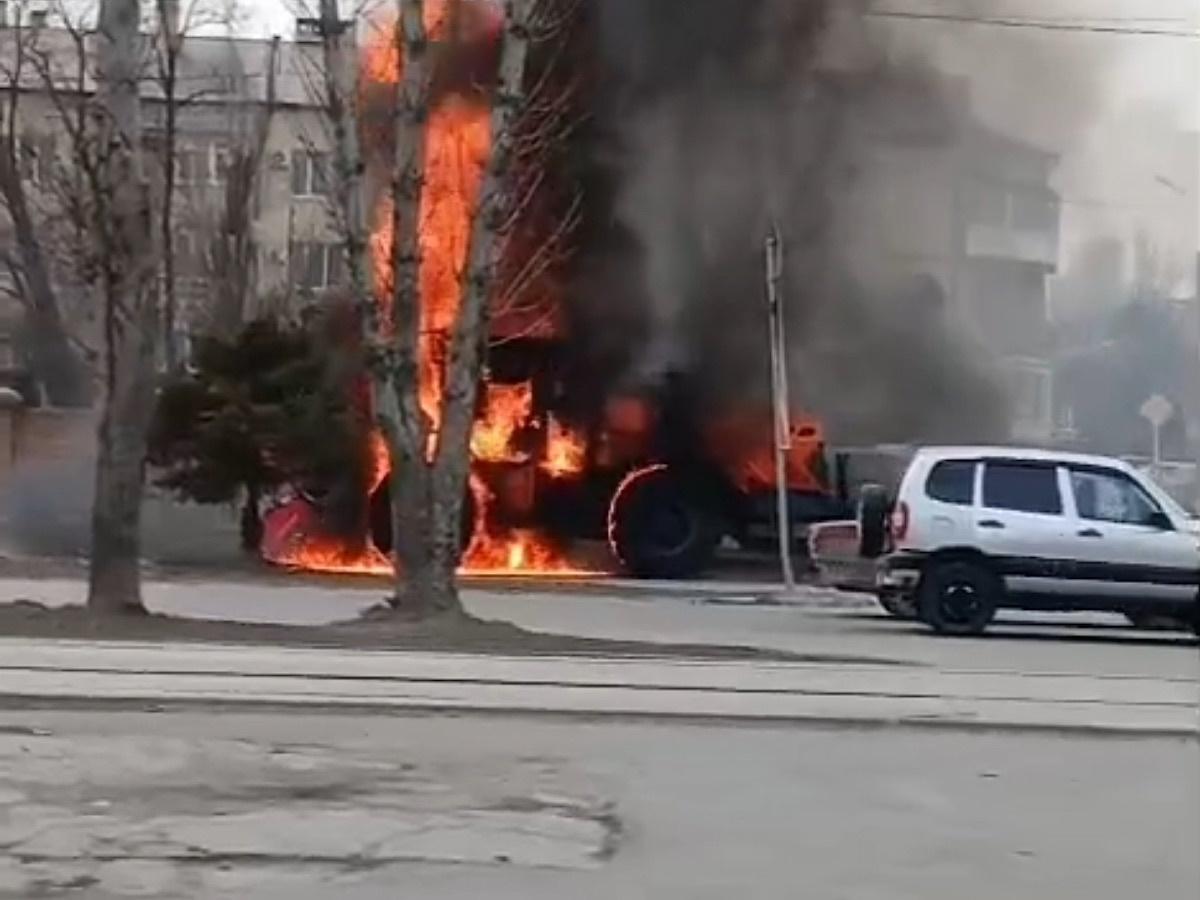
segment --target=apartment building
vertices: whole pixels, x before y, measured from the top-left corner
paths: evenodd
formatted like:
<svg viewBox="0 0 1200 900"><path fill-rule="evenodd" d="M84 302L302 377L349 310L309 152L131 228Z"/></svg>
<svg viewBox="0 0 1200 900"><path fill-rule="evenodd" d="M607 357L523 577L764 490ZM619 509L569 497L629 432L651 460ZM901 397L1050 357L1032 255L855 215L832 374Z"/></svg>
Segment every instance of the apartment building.
<svg viewBox="0 0 1200 900"><path fill-rule="evenodd" d="M852 232L846 238L865 272L878 265L892 272L935 280L945 300L945 317L979 347L1009 388L1014 413L1013 440L1046 444L1053 439L1053 372L1051 364L1049 281L1058 268L1062 202L1051 184L1058 156L986 127L970 114L965 90L947 89L941 103L931 102L924 94L915 102L905 96L902 84L895 94L881 96L878 107L868 107L850 138L859 160L847 201Z"/></svg>
<svg viewBox="0 0 1200 900"><path fill-rule="evenodd" d="M251 303L297 302L339 283L341 259L331 214L328 130L320 106L321 65L319 44L311 25L292 42L189 35L182 43L176 84L176 208L174 238L181 301L180 330L204 321L211 236L223 213L231 156L254 140L257 128L271 107L262 160L250 202L252 238L257 249ZM14 19L15 8L0 1L0 54L15 61L19 41L27 58L19 73L18 131L25 184L38 209L47 207L52 179L70 165L70 146L62 109L96 90L89 65L80 66L78 43L68 30L31 18L28 6ZM162 156L153 152L163 144L169 111L148 36L142 124L154 177L162 177ZM12 287L10 273L0 270L0 367L18 362L12 334L20 315L6 286ZM0 203L0 248L12 245L11 223ZM84 55L91 55L93 41L84 40ZM12 88L11 81L0 85L0 92Z"/></svg>

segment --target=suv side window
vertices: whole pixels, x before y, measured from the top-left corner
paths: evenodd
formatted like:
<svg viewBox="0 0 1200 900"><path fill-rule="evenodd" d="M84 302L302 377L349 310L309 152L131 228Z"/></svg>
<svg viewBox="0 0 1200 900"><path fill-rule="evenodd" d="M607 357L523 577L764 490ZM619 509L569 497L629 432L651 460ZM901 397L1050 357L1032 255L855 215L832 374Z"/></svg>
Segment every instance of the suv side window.
<svg viewBox="0 0 1200 900"><path fill-rule="evenodd" d="M1133 525L1147 525L1153 516L1162 512L1161 508L1144 490L1125 474L1114 470L1085 468L1071 468L1071 481L1079 517L1084 520Z"/></svg>
<svg viewBox="0 0 1200 900"><path fill-rule="evenodd" d="M1002 461L991 461L986 464L983 487L983 506L992 509L1049 515L1063 515L1063 504L1058 482L1057 468L1053 465Z"/></svg>
<svg viewBox="0 0 1200 900"><path fill-rule="evenodd" d="M937 463L930 472L926 484L926 493L929 498L945 503L962 506L970 506L974 503L976 462L972 460L948 460Z"/></svg>

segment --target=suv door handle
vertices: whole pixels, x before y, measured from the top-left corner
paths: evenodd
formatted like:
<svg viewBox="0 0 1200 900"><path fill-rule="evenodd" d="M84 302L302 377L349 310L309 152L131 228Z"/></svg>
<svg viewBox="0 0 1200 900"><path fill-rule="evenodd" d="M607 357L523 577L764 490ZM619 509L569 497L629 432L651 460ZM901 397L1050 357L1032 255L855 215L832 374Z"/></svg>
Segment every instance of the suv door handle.
<svg viewBox="0 0 1200 900"><path fill-rule="evenodd" d="M1086 529L1080 531L1077 533L1079 537L1096 539L1103 538L1103 533L1096 529Z"/></svg>
<svg viewBox="0 0 1200 900"><path fill-rule="evenodd" d="M983 520L978 523L980 528L998 530L1002 530L1007 527L1001 522L997 520Z"/></svg>

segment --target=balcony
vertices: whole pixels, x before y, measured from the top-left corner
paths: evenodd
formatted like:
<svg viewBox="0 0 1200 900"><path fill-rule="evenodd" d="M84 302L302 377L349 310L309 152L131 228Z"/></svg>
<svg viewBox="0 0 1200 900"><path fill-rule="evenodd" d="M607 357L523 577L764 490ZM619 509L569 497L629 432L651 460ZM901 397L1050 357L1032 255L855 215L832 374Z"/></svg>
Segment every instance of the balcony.
<svg viewBox="0 0 1200 900"><path fill-rule="evenodd" d="M970 258L1006 260L1043 266L1052 270L1057 268L1059 252L1057 233L1052 231L1032 230L1022 230L1010 227L990 225L969 225L966 231L966 256Z"/></svg>
<svg viewBox="0 0 1200 900"><path fill-rule="evenodd" d="M1057 196L1049 189L1031 185L1015 185L976 181L964 187L962 212L964 220L964 253L968 258L1001 260L1036 265L1052 270L1057 269L1061 223L1061 208Z"/></svg>

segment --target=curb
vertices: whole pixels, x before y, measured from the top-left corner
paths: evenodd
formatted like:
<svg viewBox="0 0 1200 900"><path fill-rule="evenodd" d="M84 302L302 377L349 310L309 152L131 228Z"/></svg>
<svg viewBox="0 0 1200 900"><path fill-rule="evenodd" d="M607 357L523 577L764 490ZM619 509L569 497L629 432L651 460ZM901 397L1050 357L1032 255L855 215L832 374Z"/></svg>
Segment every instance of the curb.
<svg viewBox="0 0 1200 900"><path fill-rule="evenodd" d="M726 715L673 712L538 709L511 707L364 702L336 703L303 700L175 698L98 698L81 695L47 696L0 693L0 711L48 710L78 712L103 711L169 714L192 712L236 712L251 711L272 714L306 713L333 716L397 716L411 718L465 717L486 718L520 718L585 723L590 722L665 723L698 727L801 728L872 732L887 730L931 731L963 733L1032 735L1129 740L1177 740L1200 744L1200 727L1134 726L1076 723L1045 723L981 719L965 716Z"/></svg>

